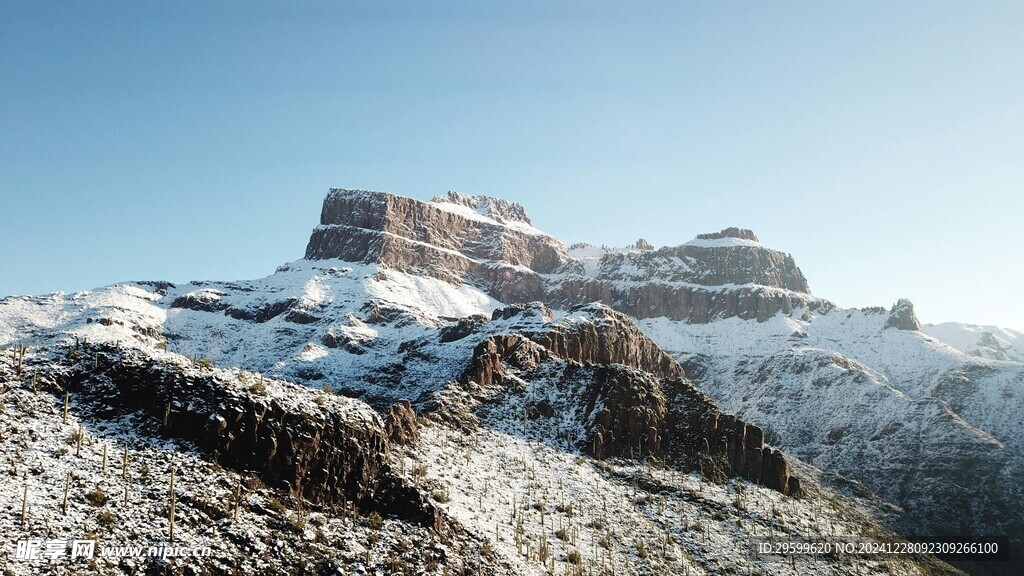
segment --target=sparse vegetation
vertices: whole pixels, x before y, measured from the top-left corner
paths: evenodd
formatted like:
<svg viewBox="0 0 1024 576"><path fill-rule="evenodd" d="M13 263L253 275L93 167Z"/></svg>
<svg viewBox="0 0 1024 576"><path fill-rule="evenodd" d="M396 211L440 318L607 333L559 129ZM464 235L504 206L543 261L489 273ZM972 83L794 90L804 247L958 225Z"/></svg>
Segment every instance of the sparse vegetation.
<svg viewBox="0 0 1024 576"><path fill-rule="evenodd" d="M278 515L283 515L286 510L286 506L278 499L274 497L267 497L267 505L269 509Z"/></svg>
<svg viewBox="0 0 1024 576"><path fill-rule="evenodd" d="M376 530L380 530L384 525L384 521L382 517L379 513L375 512L371 512L367 517L367 524L371 529Z"/></svg>
<svg viewBox="0 0 1024 576"><path fill-rule="evenodd" d="M99 507L104 505L108 500L108 496L101 488L97 487L84 494L86 501L95 506Z"/></svg>
<svg viewBox="0 0 1024 576"><path fill-rule="evenodd" d="M117 515L108 509L102 509L97 515L97 519L101 526L107 527L113 525L118 519Z"/></svg>

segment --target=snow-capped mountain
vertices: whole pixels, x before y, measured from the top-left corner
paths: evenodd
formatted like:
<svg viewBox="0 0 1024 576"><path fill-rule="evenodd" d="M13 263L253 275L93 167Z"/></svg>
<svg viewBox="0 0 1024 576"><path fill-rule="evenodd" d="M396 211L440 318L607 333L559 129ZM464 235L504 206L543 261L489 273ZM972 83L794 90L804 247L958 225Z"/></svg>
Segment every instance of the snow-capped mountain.
<svg viewBox="0 0 1024 576"><path fill-rule="evenodd" d="M534 228L522 206L504 200L453 193L425 202L386 193L333 189L302 258L263 279L231 282L133 282L81 293L0 299L0 344L6 346L0 433L21 437L45 418L44 434L21 439L32 463L49 472L34 474L37 485L60 492L68 466L78 465L77 486L108 483L96 463L68 462L56 447L80 422L92 437L145 450L187 454L192 472L230 488L241 473L260 482L249 498L252 526L217 517L188 492L183 537L212 539L229 558L259 549L290 570L303 570L331 553L303 541L343 542L326 572L394 573L399 561L414 574L476 569L514 574L569 573L957 573L932 557L762 558L749 539L899 539L879 522L913 538L1021 535L1024 494L1015 483L1024 466L1024 364L972 357L921 332L909 301L890 309L846 310L813 295L792 256L763 246L751 231L731 228L674 247L566 245ZM0 528L25 534L58 520L54 503L41 496L31 504L42 515L28 528L6 518ZM313 517L321 526L295 526L277 545L261 544L275 523ZM90 506L76 504L60 526L96 526ZM51 422L69 390L79 403L68 424ZM4 506L21 510L22 484L0 491ZM388 537L357 545L381 528L367 514L383 514ZM150 465L151 483L163 483L168 471ZM124 538L125 531L106 525L105 539ZM283 511L262 503L272 498L291 503ZM337 517L338 506L363 515ZM209 498L231 497L226 487ZM100 571L124 570L107 562Z"/></svg>
<svg viewBox="0 0 1024 576"><path fill-rule="evenodd" d="M922 327L922 331L932 337L967 354L983 358L1016 362L1024 362L1024 334L1014 330L995 326L956 323L929 324Z"/></svg>

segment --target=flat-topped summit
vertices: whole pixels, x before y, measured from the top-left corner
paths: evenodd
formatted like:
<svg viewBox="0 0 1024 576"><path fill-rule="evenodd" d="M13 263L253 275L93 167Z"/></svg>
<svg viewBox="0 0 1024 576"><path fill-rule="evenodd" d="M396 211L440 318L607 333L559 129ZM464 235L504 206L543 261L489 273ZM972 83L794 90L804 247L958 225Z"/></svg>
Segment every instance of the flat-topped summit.
<svg viewBox="0 0 1024 576"><path fill-rule="evenodd" d="M762 246L753 231L734 227L704 235L680 246L657 248L642 239L626 250L606 248L570 251L563 243L534 227L521 204L498 198L452 192L424 201L381 192L335 188L325 197L319 226L313 231L304 257L311 260L338 259L354 262L379 263L400 271L439 279L455 284L472 284L505 304L539 301L566 307L598 301L638 318L660 317L700 323L729 316L760 320L801 307L816 307L822 302L812 297L805 278L790 255Z"/></svg>

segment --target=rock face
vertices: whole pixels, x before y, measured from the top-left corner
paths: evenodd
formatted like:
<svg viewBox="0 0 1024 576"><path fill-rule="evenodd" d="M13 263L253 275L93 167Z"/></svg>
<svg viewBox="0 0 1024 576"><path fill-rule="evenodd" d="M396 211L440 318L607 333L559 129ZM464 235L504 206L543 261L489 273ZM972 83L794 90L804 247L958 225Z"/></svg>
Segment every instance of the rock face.
<svg viewBox="0 0 1024 576"><path fill-rule="evenodd" d="M783 493L796 496L802 494L799 479L792 475L784 454L765 445L762 429L729 415L721 414L713 402L686 379L683 369L641 333L625 316L598 304L575 310L590 317L594 321L552 325L548 330L489 336L477 346L462 380L470 392L489 402L497 396L519 392L523 382L538 380L548 382L558 374L554 389L578 389L568 396L572 405L554 407L544 399L527 410L535 417L554 417L567 413L577 413L589 435L580 446L595 458L655 456L684 469L699 469L715 477L736 476L757 482ZM495 311L494 317L506 319L527 311L523 306Z"/></svg>
<svg viewBox="0 0 1024 576"><path fill-rule="evenodd" d="M582 266L573 273L568 273L549 290L548 299L556 307L566 307L582 302L599 301L636 318L663 317L695 323L705 323L714 319L734 316L762 321L780 312L787 313L798 307L815 309L832 307L829 302L811 297L806 280L791 256L760 245L751 231L732 228L718 233L700 235L696 240L679 246L648 250L608 251L601 256L593 274L580 273Z"/></svg>
<svg viewBox="0 0 1024 576"><path fill-rule="evenodd" d="M469 197L453 193L429 203L384 193L333 189L324 202L320 226L312 233L305 256L309 260L334 258L357 262L380 262L404 272L431 276L455 283L470 281L480 286L500 300L508 302L522 302L541 299L544 293L540 274L557 272L568 260L564 247L560 242L533 229L521 206L486 197Z"/></svg>
<svg viewBox="0 0 1024 576"><path fill-rule="evenodd" d="M378 192L332 189L324 202L320 226L313 231L304 256L308 259L339 259L356 262L379 262L401 271L434 277L456 284L471 283L505 304L543 301L562 309L596 301L637 318L661 317L698 323L734 316L762 321L778 313L801 307L812 309L829 308L832 304L811 296L808 283L790 255L761 246L752 231L732 227L716 233L699 235L694 241L679 246L656 249L642 238L627 250L604 250L600 255L574 258L563 243L534 229L522 206L497 199L453 193L425 202Z"/></svg>
<svg viewBox="0 0 1024 576"><path fill-rule="evenodd" d="M419 441L419 430L416 416L409 401L404 400L390 407L385 417L385 433L391 442L397 444L414 444Z"/></svg>
<svg viewBox="0 0 1024 576"><path fill-rule="evenodd" d="M908 299L900 299L892 308L885 327L889 327L904 330L921 331L921 325L916 316L913 305Z"/></svg>
<svg viewBox="0 0 1024 576"><path fill-rule="evenodd" d="M574 308L571 312L585 312L595 321L568 327L554 325L550 330L537 333L527 333L527 337L558 357L586 364L619 364L643 370L660 377L668 378L685 377L685 373L680 365L638 329L627 316L602 305L591 304Z"/></svg>
<svg viewBox="0 0 1024 576"><path fill-rule="evenodd" d="M283 488L310 501L330 505L353 501L360 505L444 531L446 526L444 515L412 487L390 472L387 460L389 437L416 438L415 419L408 404L396 406L387 428L374 411L360 402L337 396L327 396L298 385L276 382L231 380L221 373L155 361L138 351L94 346L88 348L89 361L73 364L67 377L70 389L80 403L94 402L110 413L141 410L153 416L163 435L189 440L225 467L256 474L269 486ZM319 394L319 402L300 400Z"/></svg>

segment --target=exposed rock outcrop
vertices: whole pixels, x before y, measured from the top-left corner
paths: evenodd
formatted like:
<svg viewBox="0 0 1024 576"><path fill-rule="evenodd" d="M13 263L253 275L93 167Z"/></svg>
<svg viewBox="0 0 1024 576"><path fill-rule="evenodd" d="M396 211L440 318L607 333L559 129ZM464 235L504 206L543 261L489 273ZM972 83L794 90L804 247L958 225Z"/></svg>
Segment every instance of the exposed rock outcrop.
<svg viewBox="0 0 1024 576"><path fill-rule="evenodd" d="M890 327L903 330L921 331L921 325L915 314L913 305L911 301L907 299L901 299L891 308L889 317L886 322L886 328Z"/></svg>
<svg viewBox="0 0 1024 576"><path fill-rule="evenodd" d="M419 441L419 429L416 415L409 401L404 400L391 406L385 416L384 423L386 435L391 442L397 444L413 444Z"/></svg>
<svg viewBox="0 0 1024 576"><path fill-rule="evenodd" d="M680 365L638 329L628 317L605 306L592 304L572 309L572 312L586 312L594 321L570 326L555 325L549 330L538 333L526 333L527 337L558 357L586 364L620 364L640 369L660 377L684 377L685 373Z"/></svg>
<svg viewBox="0 0 1024 576"><path fill-rule="evenodd" d="M755 242L760 242L752 230L746 229L742 229L735 227L728 227L719 232L698 234L696 239L711 240L729 238L734 238L752 241Z"/></svg>
<svg viewBox="0 0 1024 576"><path fill-rule="evenodd" d="M762 430L733 416L721 414L712 401L687 380L682 368L642 334L624 315L597 304L576 310L587 315L565 323L551 323L548 330L489 336L477 345L462 380L468 392L486 402L505 394L522 393L522 383L541 378L552 389L578 388L571 405L554 408L544 400L531 407L532 417L549 417L566 412L580 414L589 436L581 442L581 447L596 458L653 456L685 469L700 469L714 476L738 476L757 482L783 493L796 496L802 493L799 480L791 473L784 454L765 445ZM494 312L496 318L513 318L522 307Z"/></svg>
<svg viewBox="0 0 1024 576"><path fill-rule="evenodd" d="M657 249L641 238L630 251L605 250L595 270L570 257L563 243L534 229L522 206L499 199L450 193L426 202L379 192L332 189L324 202L320 226L313 231L304 256L308 259L339 259L358 262L378 262L401 271L434 277L456 284L472 283L498 300L508 304L542 300L561 309L596 301L638 318L664 317L698 323L734 316L762 321L780 312L787 313L799 307L827 310L831 303L812 297L805 278L790 255L761 246L752 231L730 227L718 233L702 234L688 244Z"/></svg>
<svg viewBox="0 0 1024 576"><path fill-rule="evenodd" d="M64 378L80 404L94 403L98 416L140 410L151 415L161 434L190 441L225 467L256 474L270 486L285 489L310 501L330 505L353 501L367 509L375 509L443 531L446 523L442 513L405 481L391 473L388 463L389 437L415 438L415 420L407 403L390 414L388 428L370 407L357 401L337 396L327 396L298 385L277 381L250 380L242 374L232 378L223 371L199 369L155 360L139 351L93 346L88 349L88 360L73 363ZM69 351L69 359L82 357L77 351Z"/></svg>
<svg viewBox="0 0 1024 576"><path fill-rule="evenodd" d="M564 245L552 238L533 230L521 206L496 199L453 194L429 203L386 193L333 189L324 201L320 227L314 230L305 254L306 259L336 258L359 262L381 262L401 271L431 276L455 283L470 281L480 286L503 302L520 302L542 299L544 292L539 274L556 272L568 261ZM508 226L509 222L524 225L520 227Z"/></svg>

